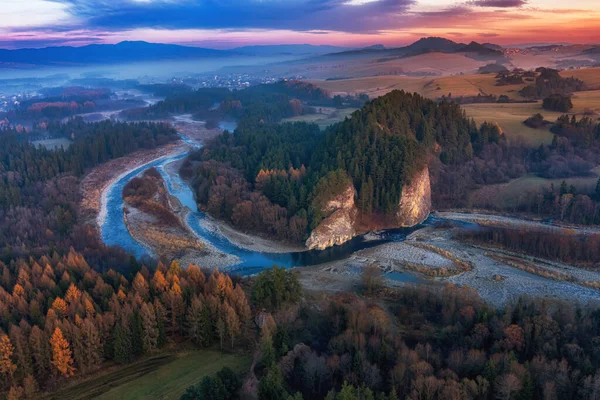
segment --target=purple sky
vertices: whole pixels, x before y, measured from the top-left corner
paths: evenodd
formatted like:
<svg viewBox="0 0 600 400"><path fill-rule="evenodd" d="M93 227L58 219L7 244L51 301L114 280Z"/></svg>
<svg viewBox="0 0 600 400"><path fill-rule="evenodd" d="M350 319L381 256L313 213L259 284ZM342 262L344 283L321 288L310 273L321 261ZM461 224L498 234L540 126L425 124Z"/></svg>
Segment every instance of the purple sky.
<svg viewBox="0 0 600 400"><path fill-rule="evenodd" d="M600 0L468 0L464 1L442 0L3 0L0 10L0 47L8 48L53 46L58 45L82 45L92 43L113 43L125 40L144 40L152 42L176 43L210 47L225 48L249 44L306 43L354 46L381 43L388 45L406 44L424 36L442 36L459 41L488 41L504 44L527 42L564 42L587 43L600 41Z"/></svg>

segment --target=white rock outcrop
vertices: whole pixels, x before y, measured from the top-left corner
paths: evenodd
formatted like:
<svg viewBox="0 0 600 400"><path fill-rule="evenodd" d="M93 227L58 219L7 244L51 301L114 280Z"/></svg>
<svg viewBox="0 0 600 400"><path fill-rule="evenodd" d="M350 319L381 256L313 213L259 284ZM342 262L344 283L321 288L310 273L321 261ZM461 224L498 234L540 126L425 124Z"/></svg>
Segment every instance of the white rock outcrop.
<svg viewBox="0 0 600 400"><path fill-rule="evenodd" d="M404 185L396 217L398 227L408 227L416 225L422 222L427 218L431 211L431 186L428 166L414 176L409 185Z"/></svg>
<svg viewBox="0 0 600 400"><path fill-rule="evenodd" d="M317 249L322 250L329 247L342 244L356 236L355 222L358 212L355 202L356 191L351 183L344 191L327 202L323 207L323 212L330 215L326 218L312 231L310 236L306 242L306 246L310 249Z"/></svg>

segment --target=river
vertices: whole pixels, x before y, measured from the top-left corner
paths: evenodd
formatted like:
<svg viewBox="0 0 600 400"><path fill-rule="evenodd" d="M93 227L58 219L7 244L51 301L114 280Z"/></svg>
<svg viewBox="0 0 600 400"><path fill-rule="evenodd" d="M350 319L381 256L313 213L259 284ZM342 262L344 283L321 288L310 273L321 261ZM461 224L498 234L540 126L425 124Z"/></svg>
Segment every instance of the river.
<svg viewBox="0 0 600 400"><path fill-rule="evenodd" d="M146 248L135 240L128 231L123 216L123 205L122 192L125 185L136 176L153 167L159 171L165 182L168 192L190 210L187 217L188 225L201 241L209 244L221 252L235 256L241 261L237 264L226 268L228 272L240 275L252 275L269 266L278 265L286 268L315 265L348 258L355 252L392 241L402 241L411 233L425 226L435 223L437 219L430 217L422 224L409 228L402 228L384 231L378 234L376 239L368 239L364 236L358 236L345 244L327 249L285 253L271 253L247 250L236 245L220 234L206 228L202 221L209 217L198 209L192 190L173 168L165 168L170 164L186 157L188 152L170 156L162 157L122 175L106 189L103 199L106 211L101 227L102 239L107 245L118 245L137 258L147 255L154 256L152 249ZM387 275L389 279L401 281L418 281L415 276L409 273L393 272ZM200 145L181 134L182 140L194 148L199 148ZM236 127L230 123L220 128L232 130Z"/></svg>

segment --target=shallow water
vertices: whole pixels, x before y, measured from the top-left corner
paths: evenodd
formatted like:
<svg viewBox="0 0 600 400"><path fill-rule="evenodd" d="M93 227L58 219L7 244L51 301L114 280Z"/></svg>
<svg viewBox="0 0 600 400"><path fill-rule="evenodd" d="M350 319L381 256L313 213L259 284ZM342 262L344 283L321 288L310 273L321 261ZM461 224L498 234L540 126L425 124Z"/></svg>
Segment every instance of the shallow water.
<svg viewBox="0 0 600 400"><path fill-rule="evenodd" d="M266 267L277 265L289 268L297 266L310 266L345 259L358 251L392 241L404 241L407 235L424 226L433 224L438 220L432 217L422 224L414 227L395 229L381 232L376 240L368 240L363 236L359 236L342 245L323 250L283 253L273 253L253 251L238 247L222 235L206 228L202 222L207 218L206 214L199 210L195 201L193 191L180 177L173 169L166 169L167 165L187 157L188 152L180 155L161 158L138 168L121 177L107 189L107 212L105 220L101 228L102 238L107 245L118 245L138 258L144 255L153 255L150 250L146 249L135 240L128 231L123 218L123 207L122 192L124 187L131 179L150 168L155 167L164 179L168 191L190 210L187 220L189 226L201 240L208 243L221 252L238 257L242 261L227 268L228 272L240 275L251 275L259 272ZM409 273L394 272L387 274L388 278L397 281L415 282L415 277ZM182 135L182 140L196 148L201 146Z"/></svg>

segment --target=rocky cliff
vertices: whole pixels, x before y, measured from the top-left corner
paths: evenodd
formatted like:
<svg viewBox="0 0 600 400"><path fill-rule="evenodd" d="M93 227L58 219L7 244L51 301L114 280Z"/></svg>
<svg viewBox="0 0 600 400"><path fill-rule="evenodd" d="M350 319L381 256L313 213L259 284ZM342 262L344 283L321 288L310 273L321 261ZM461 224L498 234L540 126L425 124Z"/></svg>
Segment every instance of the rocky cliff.
<svg viewBox="0 0 600 400"><path fill-rule="evenodd" d="M355 227L355 222L358 212L354 199L355 199L356 191L351 183L349 184L344 191L324 204L322 211L326 214L331 214L326 218L312 231L310 236L306 242L306 246L310 249L317 249L321 250L335 245L339 245L353 238L357 233Z"/></svg>
<svg viewBox="0 0 600 400"><path fill-rule="evenodd" d="M424 221L428 216L431 210L431 191L429 170L426 166L422 171L416 174L411 180L409 184L404 185L396 217L397 227L403 227L414 226Z"/></svg>
<svg viewBox="0 0 600 400"><path fill-rule="evenodd" d="M310 249L317 249L322 250L331 246L343 244L357 235L356 224L358 210L355 204L356 191L350 183L345 190L325 203L322 210L325 215L329 215L314 229L306 242L306 246ZM386 227L407 227L416 225L424 221L428 216L431 210L431 192L429 172L428 167L426 167L414 176L408 184L404 185L398 209L395 215L395 221Z"/></svg>

